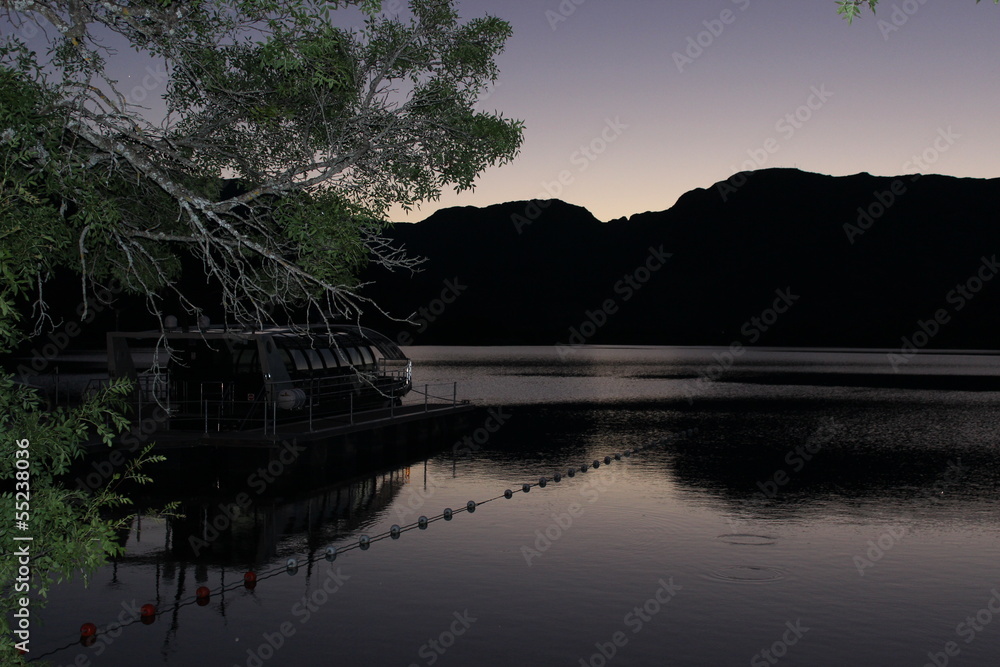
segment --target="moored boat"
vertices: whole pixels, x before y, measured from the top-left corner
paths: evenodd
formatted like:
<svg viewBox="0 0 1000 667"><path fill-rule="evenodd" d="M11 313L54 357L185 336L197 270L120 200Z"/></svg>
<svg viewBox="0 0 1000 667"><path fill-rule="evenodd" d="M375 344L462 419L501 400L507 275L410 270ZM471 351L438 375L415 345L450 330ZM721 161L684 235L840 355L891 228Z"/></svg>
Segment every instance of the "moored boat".
<svg viewBox="0 0 1000 667"><path fill-rule="evenodd" d="M364 327L342 324L305 327L280 327L251 331L214 327L138 332L114 332L107 334L109 378L127 378L133 381L132 406L135 415L165 414L169 429L216 431L265 427L275 423L345 414L397 404L412 388L412 363L394 342L376 331Z"/></svg>

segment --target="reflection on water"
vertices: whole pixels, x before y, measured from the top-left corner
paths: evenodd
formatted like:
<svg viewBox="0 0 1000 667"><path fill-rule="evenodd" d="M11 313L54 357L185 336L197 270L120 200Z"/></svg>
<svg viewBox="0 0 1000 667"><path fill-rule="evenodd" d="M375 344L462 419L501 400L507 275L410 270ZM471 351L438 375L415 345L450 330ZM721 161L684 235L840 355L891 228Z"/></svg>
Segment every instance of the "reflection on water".
<svg viewBox="0 0 1000 667"><path fill-rule="evenodd" d="M1000 662L1000 619L993 619L998 583L1000 452L997 442L998 392L946 391L897 386L831 386L775 381L776 373L838 372L886 376L883 353L844 353L840 367L833 352L808 355L768 351L753 374L698 384L696 394L679 386L715 360L714 350L641 349L584 351L586 358L568 371L548 350L452 350L415 350L424 378L459 377L510 413L502 427L466 448L442 441L440 454L322 486L261 495L246 504L235 492L186 498L183 521L133 523L126 557L98 573L88 590L77 582L56 589L32 647L58 664L73 664L81 655L95 665L133 665L152 661L180 665L431 664L704 665L922 665L943 654L957 665L991 665ZM75 643L75 633L85 620L104 627L149 602L162 611L154 623L102 633L89 649ZM359 550L357 539L465 507L468 500L491 501ZM918 374L962 376L997 366L992 356L975 365L948 357ZM265 574L251 590L241 584L249 568ZM193 604L199 585L214 589L207 605ZM283 572L288 557L303 563L294 575ZM328 546L342 549L332 562L323 557ZM547 485L516 492L545 475Z"/></svg>
<svg viewBox="0 0 1000 667"><path fill-rule="evenodd" d="M249 567L269 562L281 555L314 557L329 544L364 529L378 516L389 508L407 483L410 472L407 468L377 474L331 488L311 491L305 497L297 499L266 497L251 503L251 496L228 496L217 500L191 499L183 503L178 511L185 516L171 522L170 543L165 548L173 559L216 563L225 565L245 563Z"/></svg>

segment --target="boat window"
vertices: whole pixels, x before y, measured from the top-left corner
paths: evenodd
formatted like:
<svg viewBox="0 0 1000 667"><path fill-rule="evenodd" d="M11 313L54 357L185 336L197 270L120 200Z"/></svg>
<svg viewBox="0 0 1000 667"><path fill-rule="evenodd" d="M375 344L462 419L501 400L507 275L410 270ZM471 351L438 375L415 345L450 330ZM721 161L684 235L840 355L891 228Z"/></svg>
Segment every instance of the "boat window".
<svg viewBox="0 0 1000 667"><path fill-rule="evenodd" d="M309 367L305 357L301 350L291 349L289 352L297 370L302 371L308 371Z"/></svg>
<svg viewBox="0 0 1000 667"><path fill-rule="evenodd" d="M306 356L314 371L319 371L324 369L324 365L316 349L305 349Z"/></svg>
<svg viewBox="0 0 1000 667"><path fill-rule="evenodd" d="M346 350L350 357L351 365L356 366L362 366L362 360L357 348L351 347Z"/></svg>
<svg viewBox="0 0 1000 667"><path fill-rule="evenodd" d="M349 362L343 348L335 348L331 350L335 356L340 366L349 366Z"/></svg>
<svg viewBox="0 0 1000 667"><path fill-rule="evenodd" d="M365 364L370 365L374 365L374 359L369 348L366 346L361 346L359 349L362 356Z"/></svg>
<svg viewBox="0 0 1000 667"><path fill-rule="evenodd" d="M257 363L257 357L256 350L251 349L237 350L234 356L236 357L235 369L236 375L251 375L259 371L259 367Z"/></svg>
<svg viewBox="0 0 1000 667"><path fill-rule="evenodd" d="M337 368L338 364L336 359L334 356L332 351L324 348L319 351L322 356L326 369L332 369Z"/></svg>
<svg viewBox="0 0 1000 667"><path fill-rule="evenodd" d="M368 331L367 336L377 358L382 357L392 360L405 360L406 356L395 342L376 332Z"/></svg>

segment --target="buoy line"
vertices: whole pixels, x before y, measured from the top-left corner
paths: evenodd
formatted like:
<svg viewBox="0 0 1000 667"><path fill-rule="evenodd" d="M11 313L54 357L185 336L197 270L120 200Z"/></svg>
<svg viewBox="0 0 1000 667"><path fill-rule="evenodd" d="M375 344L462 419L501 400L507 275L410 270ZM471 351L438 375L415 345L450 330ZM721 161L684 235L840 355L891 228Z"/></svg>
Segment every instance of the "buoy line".
<svg viewBox="0 0 1000 667"><path fill-rule="evenodd" d="M372 544L388 539L396 540L405 532L427 529L432 522L451 521L455 515L465 512L471 515L479 507L501 499L512 499L515 493L529 493L532 488L546 488L550 482L560 483L564 478L575 478L578 473L583 474L631 456L638 452L654 449L697 433L699 428L691 428L654 443L642 445L606 456L567 470L540 477L536 482L522 484L520 488L505 490L502 494L480 501L469 500L464 507L447 508L437 515L430 517L422 515L416 521L402 526L394 523L389 530L373 536L361 534L356 541L341 547L328 546L320 555L300 559L288 558L284 566L276 566L262 572L251 570L244 573L242 580L221 586L216 590L203 586L197 589L194 597L184 598L161 610L150 604L141 605L139 617L116 624L116 632L139 622L149 626L160 616L194 604L205 607L214 595L234 591L242 587L252 591L260 581L272 578L283 573L295 575L299 567L317 562L322 559L332 562L342 555L355 550L368 550ZM70 640L65 644L28 660L34 662L68 649L75 645L92 646L100 633L98 627L89 621L81 625L78 638Z"/></svg>

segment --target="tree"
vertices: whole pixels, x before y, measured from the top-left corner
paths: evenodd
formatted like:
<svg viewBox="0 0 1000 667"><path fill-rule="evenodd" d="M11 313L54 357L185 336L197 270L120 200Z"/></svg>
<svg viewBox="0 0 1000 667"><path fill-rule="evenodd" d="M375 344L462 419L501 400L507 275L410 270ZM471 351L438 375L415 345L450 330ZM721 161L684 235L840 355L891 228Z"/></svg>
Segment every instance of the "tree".
<svg viewBox="0 0 1000 667"><path fill-rule="evenodd" d="M509 162L519 151L523 123L474 109L479 96L498 77L495 61L511 31L507 23L490 15L462 23L450 0L410 0L406 17L382 15L377 0L309 0L0 0L7 27L0 51L0 353L10 349L33 325L36 334L55 325L46 296L57 268L76 271L84 314L102 288L141 295L162 326L168 297L186 308L192 320L212 304L175 286L186 257L215 285L227 323L276 324L292 309L357 317L368 304L357 292L356 270L369 260L394 268L413 268L415 262L380 235L390 204L409 206L438 197L443 188L468 189L485 167ZM113 487L121 478L146 479L136 467L127 467L94 498L60 487L59 479L89 436L109 441L127 427L121 400L129 388L115 385L75 410L50 410L33 390L0 373L0 509L7 522L0 527L3 631L18 600L13 588L18 567L10 522L16 511L19 457L31 461L32 593L39 593L54 579L92 570L116 551L115 524L102 511L126 502ZM147 87L133 89L117 80L137 58ZM0 661L15 661L10 642L3 643ZM333 15L358 23L356 28L336 27ZM137 462L155 460L144 448ZM148 102L161 97L162 109Z"/></svg>
<svg viewBox="0 0 1000 667"><path fill-rule="evenodd" d="M110 518L107 513L132 502L118 492L120 483L128 480L143 483L150 481L141 468L163 459L150 454L149 446L108 477L107 485L92 490L66 488L59 480L83 453L83 443L95 436L108 443L128 425L124 416L123 399L130 389L125 383L112 384L73 409L49 408L34 389L15 381L15 376L0 372L0 499L0 514L8 519L0 524L0 636L13 639L0 645L0 665L23 664L17 654L19 647L30 653L31 619L53 582L81 573L85 576L123 550L116 535L126 525L125 520ZM0 247L0 353L9 351L23 334L17 301L31 285L32 277L26 271L52 243L45 236L29 233L35 223L43 224L48 213L40 200L28 191L35 183L11 183L7 171L11 163L22 157L8 149L0 154L3 173L0 179L0 218L5 224ZM19 201L33 205L38 218L21 218L21 230L11 222Z"/></svg>
<svg viewBox="0 0 1000 667"><path fill-rule="evenodd" d="M838 11L850 24L861 12L863 7L867 5L874 14L879 0L837 0L838 7ZM994 4L1000 4L1000 0L994 0ZM981 0L976 0L977 5Z"/></svg>
<svg viewBox="0 0 1000 667"><path fill-rule="evenodd" d="M478 97L497 77L495 60L511 30L507 22L489 16L461 23L450 0L410 0L408 19L378 15L379 1L172 0L0 0L13 26L46 25L53 34L48 54L37 54L15 33L0 49L0 100L22 99L2 128L6 143L24 151L12 171L13 183L33 180L41 187L30 192L59 215L47 217L52 249L42 259L37 275L44 277L54 264L77 266L86 289L116 279L127 291L148 296L149 310L162 318L163 290L170 290L194 318L206 305L173 287L183 253L195 256L220 291L228 320L266 325L274 308L294 304L356 316L363 301L356 293L352 274L370 257L391 267L412 267L413 262L378 235L390 204L407 206L438 197L443 188L469 189L483 168L512 160L520 146L522 123L473 109ZM144 108L112 74L125 49L150 56L148 72L162 78L165 113ZM331 23L334 10L352 10L363 24L352 30ZM226 188L224 177L240 185Z"/></svg>

